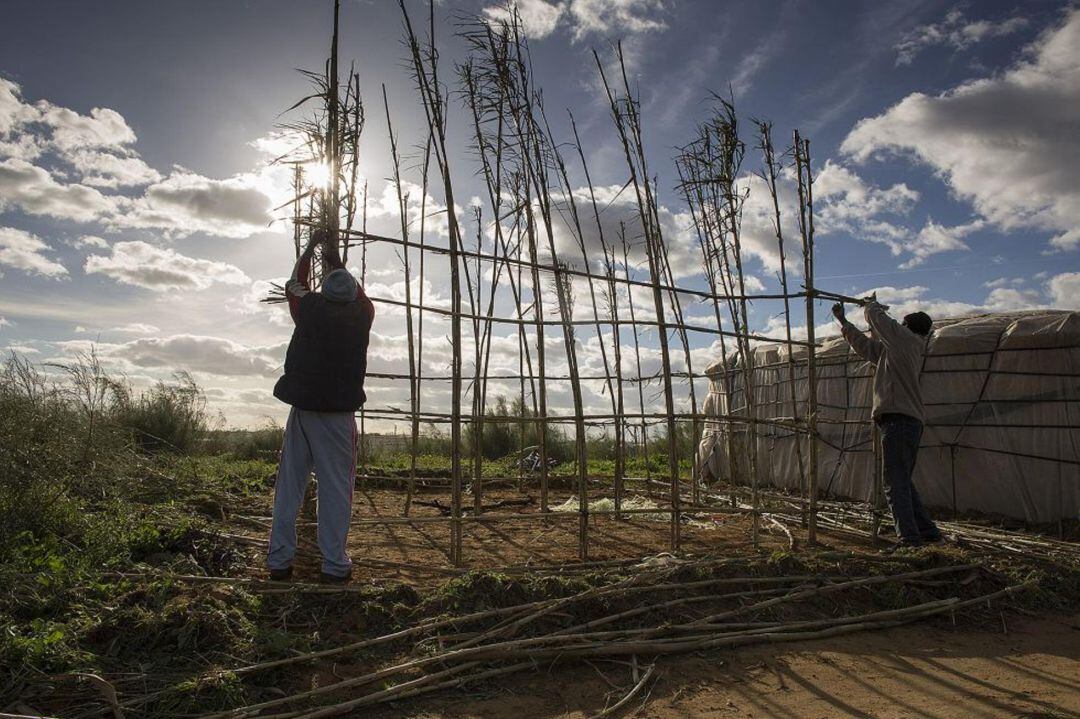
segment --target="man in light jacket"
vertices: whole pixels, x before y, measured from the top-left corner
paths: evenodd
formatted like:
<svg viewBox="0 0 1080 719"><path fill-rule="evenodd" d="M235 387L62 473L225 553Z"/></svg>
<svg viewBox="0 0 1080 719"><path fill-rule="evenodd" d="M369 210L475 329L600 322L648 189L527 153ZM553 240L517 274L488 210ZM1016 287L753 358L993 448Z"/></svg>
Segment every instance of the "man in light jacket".
<svg viewBox="0 0 1080 719"><path fill-rule="evenodd" d="M275 385L274 396L293 407L287 420L275 486L273 522L269 543L268 565L271 579L280 581L291 578L296 545L296 521L313 467L317 474L317 539L322 558L322 582L343 583L351 579L352 563L345 550L351 515L356 456L357 432L354 413L365 403L364 384L369 336L374 314L373 304L339 258L336 239L330 242L326 231L317 231L296 263L285 290L295 327L287 352L283 375ZM323 242L323 258L332 270L324 277L320 293L311 291L309 281L311 263L316 246Z"/></svg>
<svg viewBox="0 0 1080 719"><path fill-rule="evenodd" d="M894 548L919 546L940 541L941 533L924 509L913 478L923 427L924 412L920 384L920 376L932 323L931 318L923 312L909 313L900 324L886 313L886 307L871 299L864 303L865 317L872 333L869 338L846 319L843 304L834 304L832 312L841 324L843 336L858 355L874 366L872 416L881 433L883 470L887 498L893 514L898 541Z"/></svg>

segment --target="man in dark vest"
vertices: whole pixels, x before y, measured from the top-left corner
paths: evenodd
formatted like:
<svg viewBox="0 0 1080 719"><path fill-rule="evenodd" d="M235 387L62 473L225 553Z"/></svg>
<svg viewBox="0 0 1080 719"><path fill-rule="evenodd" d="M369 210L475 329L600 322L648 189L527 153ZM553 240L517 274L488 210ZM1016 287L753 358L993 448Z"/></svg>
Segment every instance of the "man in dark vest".
<svg viewBox="0 0 1080 719"><path fill-rule="evenodd" d="M369 335L375 309L349 271L343 266L335 242L323 231L317 231L296 264L285 289L295 327L287 352L283 376L275 383L274 396L292 406L285 428L275 488L273 522L269 544L268 564L271 580L288 580L292 575L292 564L296 549L296 523L313 467L317 474L317 537L322 559L322 581L342 584L351 578L352 564L346 552L355 472L357 433L354 413L365 403L364 383ZM324 277L321 292L310 291L309 279L314 248L321 243L330 272Z"/></svg>

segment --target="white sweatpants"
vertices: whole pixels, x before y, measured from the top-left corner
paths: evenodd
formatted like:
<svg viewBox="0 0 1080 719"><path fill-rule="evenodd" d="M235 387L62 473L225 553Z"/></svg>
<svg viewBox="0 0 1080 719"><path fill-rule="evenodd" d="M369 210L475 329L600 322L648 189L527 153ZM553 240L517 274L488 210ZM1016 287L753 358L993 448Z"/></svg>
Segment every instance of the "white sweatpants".
<svg viewBox="0 0 1080 719"><path fill-rule="evenodd" d="M350 573L352 564L346 552L355 475L357 432L354 414L350 412L316 412L292 408L286 424L275 487L273 521L269 544L268 565L270 569L284 569L292 564L297 546L296 523L313 467L317 477L317 535L319 548L323 558L322 572L340 576Z"/></svg>

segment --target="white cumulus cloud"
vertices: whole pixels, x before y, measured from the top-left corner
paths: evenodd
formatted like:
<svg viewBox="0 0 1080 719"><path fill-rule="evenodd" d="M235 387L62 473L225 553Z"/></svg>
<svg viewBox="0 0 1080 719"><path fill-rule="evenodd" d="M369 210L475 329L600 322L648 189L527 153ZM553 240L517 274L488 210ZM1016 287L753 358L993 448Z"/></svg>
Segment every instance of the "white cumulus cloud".
<svg viewBox="0 0 1080 719"><path fill-rule="evenodd" d="M20 270L27 273L50 277L66 276L68 272L64 266L42 254L52 250L42 239L33 234L16 228L0 227L0 265Z"/></svg>
<svg viewBox="0 0 1080 719"><path fill-rule="evenodd" d="M952 9L941 22L920 26L905 35L894 48L897 52L896 62L898 66L911 64L916 56L928 47L939 46L946 46L958 51L966 49L986 39L1008 35L1027 27L1028 23L1027 18L1015 17L998 22L983 20L968 20L961 9Z"/></svg>
<svg viewBox="0 0 1080 719"><path fill-rule="evenodd" d="M91 235L83 235L78 238L68 241L67 244L76 249L94 248L107 249L109 246L108 242L99 236Z"/></svg>
<svg viewBox="0 0 1080 719"><path fill-rule="evenodd" d="M1026 59L1000 75L966 82L936 97L916 92L878 116L861 120L843 141L841 151L859 162L893 153L905 155L934 170L957 196L970 202L979 215L1004 230L1033 228L1057 233L1050 242L1054 249L1073 249L1080 246L1080 126L1075 109L1080 106L1080 10L1072 10L1060 25L1047 32L1030 48Z"/></svg>
<svg viewBox="0 0 1080 719"><path fill-rule="evenodd" d="M84 222L89 222L109 213L115 208L115 201L93 188L77 184L65 184L57 181L44 169L17 157L0 161L0 211L12 208L16 208L30 214Z"/></svg>
<svg viewBox="0 0 1080 719"><path fill-rule="evenodd" d="M858 239L884 244L894 256L908 258L898 266L906 269L921 264L931 255L948 251L968 250L963 238L983 227L985 223L979 220L953 227L942 226L931 219L916 233L906 220L920 197L919 193L903 183L880 187L868 182L846 166L828 160L815 179L815 201L820 201L817 211L817 220L822 233L844 232Z"/></svg>
<svg viewBox="0 0 1080 719"><path fill-rule="evenodd" d="M83 115L73 110L52 104L47 101L42 101L37 104L40 113L37 120L52 129L52 143L62 151L84 148L118 147L136 142L135 133L127 124L122 115L114 110L106 108L93 108L89 115Z"/></svg>
<svg viewBox="0 0 1080 719"><path fill-rule="evenodd" d="M59 348L67 352L88 351L92 346L102 359L123 368L159 369L171 372L179 370L226 377L270 377L279 372L283 362L285 345L260 346L244 344L220 337L186 334L179 334L163 337L142 337L121 343L105 343L74 340L54 343Z"/></svg>
<svg viewBox="0 0 1080 719"><path fill-rule="evenodd" d="M177 166L166 176L146 163L133 148L137 136L120 113L108 108L91 108L89 115L42 100L32 103L23 100L19 86L0 77L0 212L15 209L29 214L87 223L96 222L109 227L159 230L170 236L183 236L196 232L226 237L246 237L265 229L270 220L271 196L277 183L273 172L245 173L222 179L207 178ZM126 188L145 188L139 196L119 193Z"/></svg>
<svg viewBox="0 0 1080 719"><path fill-rule="evenodd" d="M633 34L666 29L667 25L662 16L666 8L664 0L570 0L569 13L573 20L575 39L581 39L592 33L603 35L620 34Z"/></svg>
<svg viewBox="0 0 1080 719"><path fill-rule="evenodd" d="M505 23L509 20L511 9L515 7L523 29L528 36L535 39L541 39L551 34L555 29L560 19L564 15L565 5L545 0L517 0L517 2L491 6L484 8L483 13L486 18L493 21Z"/></svg>
<svg viewBox="0 0 1080 719"><path fill-rule="evenodd" d="M81 149L68 156L71 164L82 176L81 182L86 185L111 188L146 185L160 180L162 175L137 156L133 154L125 155L97 150Z"/></svg>
<svg viewBox="0 0 1080 719"><path fill-rule="evenodd" d="M109 108L93 108L88 115L42 100L32 104L22 99L20 86L0 77L0 156L30 161L48 151L63 163L70 166L81 179L81 184L98 187L117 187L142 185L160 179L160 174L144 162L131 147L136 141L136 135L121 114Z"/></svg>
<svg viewBox="0 0 1080 719"><path fill-rule="evenodd" d="M574 40L579 41L590 35L620 35L625 37L647 32L666 29L667 25L663 16L667 8L664 0L564 0L560 2L549 0L507 0L486 6L483 11L485 18L498 22L505 22L509 17L511 8L515 7L525 33L535 39L541 39L555 31L560 24L565 24L570 30Z"/></svg>
<svg viewBox="0 0 1080 719"><path fill-rule="evenodd" d="M241 175L221 180L212 179L178 168L162 181L149 186L142 197L126 204L124 210L108 220L115 226L150 229L162 229L173 235L183 236L196 231L226 237L246 237L266 228L270 220L271 203L269 198L257 185L257 177Z"/></svg>
<svg viewBox="0 0 1080 719"><path fill-rule="evenodd" d="M110 255L91 255L86 259L84 270L87 274L102 274L124 284L132 285L157 291L206 289L215 283L238 285L248 284L250 280L240 269L230 264L185 256L171 249L157 247L141 241L117 242L112 246Z"/></svg>
<svg viewBox="0 0 1080 719"><path fill-rule="evenodd" d="M876 294L879 301L890 306L890 314L897 318L912 312L925 311L935 319L955 318L984 313L1036 309L1047 307L1044 296L1040 291L999 287L993 288L982 302L968 302L930 297L930 288L923 286L899 288L892 286L883 286L859 292L859 296Z"/></svg>
<svg viewBox="0 0 1080 719"><path fill-rule="evenodd" d="M195 372L227 376L272 375L279 371L284 355L283 349L279 347L251 347L224 338L190 335L177 335L164 338L140 338L119 346L114 352L136 366L177 368Z"/></svg>
<svg viewBox="0 0 1080 719"><path fill-rule="evenodd" d="M120 333L131 334L152 334L160 332L160 329L156 326L144 323L135 322L120 326L113 327L111 331Z"/></svg>
<svg viewBox="0 0 1080 719"><path fill-rule="evenodd" d="M980 219L964 224L950 227L938 224L929 218L926 224L910 242L905 243L904 248L913 254L911 259L901 264L899 268L908 269L923 263L929 256L942 252L968 250L968 245L964 242L963 238L981 229L986 223Z"/></svg>
<svg viewBox="0 0 1080 719"><path fill-rule="evenodd" d="M1047 283L1048 289L1053 306L1068 309L1080 309L1080 272L1066 272L1052 277Z"/></svg>

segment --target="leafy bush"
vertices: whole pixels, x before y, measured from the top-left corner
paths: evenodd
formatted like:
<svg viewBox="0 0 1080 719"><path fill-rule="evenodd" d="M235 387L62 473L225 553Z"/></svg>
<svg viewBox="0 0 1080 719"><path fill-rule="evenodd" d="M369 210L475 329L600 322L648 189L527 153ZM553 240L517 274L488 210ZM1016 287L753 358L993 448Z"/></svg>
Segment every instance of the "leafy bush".
<svg viewBox="0 0 1080 719"><path fill-rule="evenodd" d="M117 424L130 430L141 449L150 452L167 451L186 454L194 451L207 431L206 397L188 372L177 372L174 376L174 383L168 384L160 381L150 389L139 394L134 394L129 387L119 386L115 392L112 418Z"/></svg>
<svg viewBox="0 0 1080 719"><path fill-rule="evenodd" d="M282 445L284 429L282 425L272 420L268 420L264 426L258 429L247 431L232 431L215 433L215 439L216 449L239 459L252 460L276 460Z"/></svg>
<svg viewBox="0 0 1080 719"><path fill-rule="evenodd" d="M87 421L76 404L48 384L45 377L26 361L14 356L0 370L0 434L4 439L0 447L0 547L5 547L24 534L38 535L64 531L67 526L78 521L77 513L68 496L73 491L91 490L95 483L92 479L80 482L94 465L99 445L109 445L112 438L100 433L96 439L93 435L93 421Z"/></svg>
<svg viewBox="0 0 1080 719"><path fill-rule="evenodd" d="M480 435L481 453L487 459L492 460L515 455L523 449L539 445L541 437L541 423L531 420L537 414L517 397L511 402L504 396L498 396L493 405L487 408ZM573 457L573 444L561 426L549 423L547 427L547 455L562 463ZM465 428L464 439L467 454L472 455L477 428L471 424Z"/></svg>
<svg viewBox="0 0 1080 719"><path fill-rule="evenodd" d="M49 376L22 357L12 354L0 368L0 455L0 548L8 546L19 536L76 536L86 529L86 502L101 505L140 488L145 471L140 452L190 452L206 431L205 398L190 375L177 375L175 384L161 383L138 394L125 382L117 380L107 374L93 351L77 355L70 364L46 364Z"/></svg>

